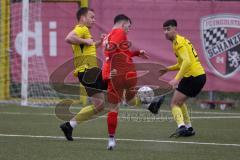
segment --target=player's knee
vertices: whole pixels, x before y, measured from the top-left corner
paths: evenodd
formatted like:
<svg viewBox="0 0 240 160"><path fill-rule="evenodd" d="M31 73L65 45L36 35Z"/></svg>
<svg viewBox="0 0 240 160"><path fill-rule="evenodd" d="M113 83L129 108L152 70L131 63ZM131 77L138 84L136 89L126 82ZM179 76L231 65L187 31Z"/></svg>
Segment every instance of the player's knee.
<svg viewBox="0 0 240 160"><path fill-rule="evenodd" d="M109 112L117 112L118 114L119 109L117 108L109 108Z"/></svg>
<svg viewBox="0 0 240 160"><path fill-rule="evenodd" d="M172 100L171 103L171 107L176 106L182 106L184 102L180 100Z"/></svg>
<svg viewBox="0 0 240 160"><path fill-rule="evenodd" d="M103 103L97 106L96 107L96 112L100 112L104 110L104 104Z"/></svg>
<svg viewBox="0 0 240 160"><path fill-rule="evenodd" d="M178 106L182 106L184 102L182 101L178 101L177 104Z"/></svg>
<svg viewBox="0 0 240 160"><path fill-rule="evenodd" d="M97 112L99 112L103 110L104 109L104 105L105 105L104 101L99 99L95 99L92 101L95 107Z"/></svg>
<svg viewBox="0 0 240 160"><path fill-rule="evenodd" d="M108 110L111 112L118 112L119 108L119 104L111 103L109 103L108 108L109 106Z"/></svg>
<svg viewBox="0 0 240 160"><path fill-rule="evenodd" d="M135 106L136 102L136 100L134 96L133 98L127 101L126 100L126 104L131 106Z"/></svg>

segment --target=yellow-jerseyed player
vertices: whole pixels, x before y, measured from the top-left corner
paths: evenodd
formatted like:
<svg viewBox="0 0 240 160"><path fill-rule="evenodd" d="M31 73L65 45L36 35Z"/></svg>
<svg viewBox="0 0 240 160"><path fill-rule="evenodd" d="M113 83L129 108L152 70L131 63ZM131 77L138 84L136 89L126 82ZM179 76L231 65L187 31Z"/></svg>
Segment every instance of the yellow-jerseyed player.
<svg viewBox="0 0 240 160"><path fill-rule="evenodd" d="M77 11L77 17L78 23L75 27L66 37L66 42L72 45L73 52L74 56L74 75L78 78L80 83L86 88L87 96L91 97L92 105L87 106L82 109L75 117L68 122L61 124L60 127L64 133L66 138L71 141L73 140L72 135L72 131L77 125L77 124L89 119L94 115L99 112L103 110L104 106L104 95L103 90L107 90L107 84L102 78L102 72L97 63L96 50L96 46L100 44L102 40L95 42L93 40L89 28L94 24L95 20L95 15L93 10L88 8L82 8Z"/></svg>
<svg viewBox="0 0 240 160"><path fill-rule="evenodd" d="M195 97L202 89L206 81L206 75L204 69L201 64L198 57L197 53L190 41L184 37L179 35L176 30L177 26L177 20L171 19L164 22L163 27L166 38L172 42L173 50L177 59L177 64L170 66L165 69L159 72L163 72L179 70L174 79L172 79L169 83L175 90L173 96L171 100L171 108L174 120L177 122L178 128L175 133L170 136L191 136L196 134L192 127L191 122L186 103L185 104L186 100L190 97Z"/></svg>

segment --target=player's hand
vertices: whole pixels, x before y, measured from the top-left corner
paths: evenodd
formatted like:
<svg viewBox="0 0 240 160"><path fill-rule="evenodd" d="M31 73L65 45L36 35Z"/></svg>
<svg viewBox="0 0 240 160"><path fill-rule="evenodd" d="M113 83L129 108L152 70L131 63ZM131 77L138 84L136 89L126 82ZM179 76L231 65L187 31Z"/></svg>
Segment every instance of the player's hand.
<svg viewBox="0 0 240 160"><path fill-rule="evenodd" d="M140 50L139 53L139 57L140 57L144 59L148 59L148 55L147 55L145 50Z"/></svg>
<svg viewBox="0 0 240 160"><path fill-rule="evenodd" d="M110 79L111 79L117 75L117 70L116 69L112 69L110 72Z"/></svg>
<svg viewBox="0 0 240 160"><path fill-rule="evenodd" d="M179 82L179 80L174 79L170 81L169 80L169 84L175 89L177 86Z"/></svg>
<svg viewBox="0 0 240 160"><path fill-rule="evenodd" d="M159 72L160 76L164 75L168 70L166 69L168 68L163 68L159 70Z"/></svg>
<svg viewBox="0 0 240 160"><path fill-rule="evenodd" d="M103 33L100 35L100 39L97 41L96 45L101 45L102 44L104 40L107 35L108 34Z"/></svg>
<svg viewBox="0 0 240 160"><path fill-rule="evenodd" d="M93 39L84 39L85 44L88 45L94 45L94 43L95 43Z"/></svg>
<svg viewBox="0 0 240 160"><path fill-rule="evenodd" d="M98 47L102 45L103 46L104 46L103 43L107 35L107 34L104 33L100 35L100 39L96 41L95 42L96 47Z"/></svg>
<svg viewBox="0 0 240 160"><path fill-rule="evenodd" d="M100 36L100 40L103 41L103 39L108 35L106 33L102 33Z"/></svg>

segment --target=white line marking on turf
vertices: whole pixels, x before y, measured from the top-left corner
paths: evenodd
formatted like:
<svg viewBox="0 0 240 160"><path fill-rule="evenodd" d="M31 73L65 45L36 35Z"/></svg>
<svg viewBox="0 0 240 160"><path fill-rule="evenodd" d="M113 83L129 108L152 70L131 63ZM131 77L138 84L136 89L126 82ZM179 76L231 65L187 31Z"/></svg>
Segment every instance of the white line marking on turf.
<svg viewBox="0 0 240 160"><path fill-rule="evenodd" d="M37 115L42 116L52 116L56 114L48 113L31 113L17 112L0 112L0 114L13 115L28 115L39 116Z"/></svg>
<svg viewBox="0 0 240 160"><path fill-rule="evenodd" d="M135 119L139 120L137 119L142 120L167 120L165 119L169 120L171 120L174 118L170 117L140 117L142 116L138 117L131 116L129 117L121 116L118 118L127 119ZM240 116L208 116L210 117L204 116L198 116L196 117L192 116L191 119L240 119ZM99 118L105 117L107 116L102 116Z"/></svg>
<svg viewBox="0 0 240 160"><path fill-rule="evenodd" d="M220 115L235 115L240 116L240 113L234 113L230 112L226 113L222 112L205 112L195 111L191 111L192 114L211 114L215 115L213 114ZM22 112L6 112L2 111L4 112L0 112L0 114L17 114L15 115L19 114L32 115L54 115L56 114L50 113L28 113L24 112L26 113ZM151 113L147 110L141 109L120 109L120 113L122 111L128 111L132 112L130 111L137 112L142 112ZM171 113L171 111L167 110L161 110L160 113Z"/></svg>
<svg viewBox="0 0 240 160"><path fill-rule="evenodd" d="M132 139L120 138L116 140L118 141L122 141L139 142L144 142L161 143L165 143L182 144L186 144L203 145L221 146L227 146L240 147L240 144L236 144L222 143L217 143L205 142L201 142L183 141L175 141L157 140L152 140L136 139ZM0 134L0 137L16 137L33 138L39 138L56 139L65 139L65 137L61 136L45 136L27 135L22 135L4 134ZM91 140L104 140L104 141L108 140L108 138L104 138L88 137L74 137L74 139Z"/></svg>
<svg viewBox="0 0 240 160"><path fill-rule="evenodd" d="M216 112L200 111L193 111L193 109L189 109L189 112L199 114L197 113L202 114L209 114L230 115L240 115L240 113L232 112L227 112L227 113L223 111ZM125 111L142 112L149 112L148 110L143 108L144 107L138 107L143 109L133 108L122 107L121 106L120 111ZM38 109L40 108L42 109L57 108L52 106L46 107L34 107L28 106L24 108ZM170 112L171 114L171 111L169 110L162 109L159 111L163 113L168 112L166 113ZM73 107L75 106L71 107L71 109L77 109L79 110L83 107ZM11 113L9 112L0 112L0 114L3 113ZM21 112L13 112L16 113L23 113ZM5 107L0 106L0 108L4 108ZM24 109L22 106L21 109ZM43 114L47 114L49 113L45 113ZM50 113L49 115L51 115Z"/></svg>
<svg viewBox="0 0 240 160"><path fill-rule="evenodd" d="M131 114L129 117L123 116L120 115L119 118L123 119L140 120L167 120L165 119L170 120L174 118L166 116L159 117L161 116L157 117L154 117L154 114L152 117L148 116L145 116L145 117L141 115L138 116L140 117L135 116L131 116ZM22 115L39 116L55 116L55 114L47 113L30 113L14 112L0 112L0 114L13 115ZM240 119L240 116L191 116L192 119ZM106 118L106 116L100 116L97 118Z"/></svg>
<svg viewBox="0 0 240 160"><path fill-rule="evenodd" d="M189 108L189 112L199 114L215 114L219 115L217 114L224 115L240 115L240 113L227 112L227 113L223 111L224 112L209 112L205 111L207 112L199 111L193 111L190 109ZM139 112L137 111L144 112L148 112L148 110L142 109L133 109L121 108L120 111L130 111ZM168 110L164 110L160 109L160 112L164 113L168 113L172 111Z"/></svg>

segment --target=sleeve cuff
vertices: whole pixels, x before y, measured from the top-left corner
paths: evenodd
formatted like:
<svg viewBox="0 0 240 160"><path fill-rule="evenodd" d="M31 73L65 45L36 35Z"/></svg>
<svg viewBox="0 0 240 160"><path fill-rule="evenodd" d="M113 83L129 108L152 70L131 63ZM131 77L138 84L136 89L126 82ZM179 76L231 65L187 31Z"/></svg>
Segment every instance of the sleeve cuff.
<svg viewBox="0 0 240 160"><path fill-rule="evenodd" d="M140 55L140 51L133 51L132 53L132 57L135 56L139 56Z"/></svg>

